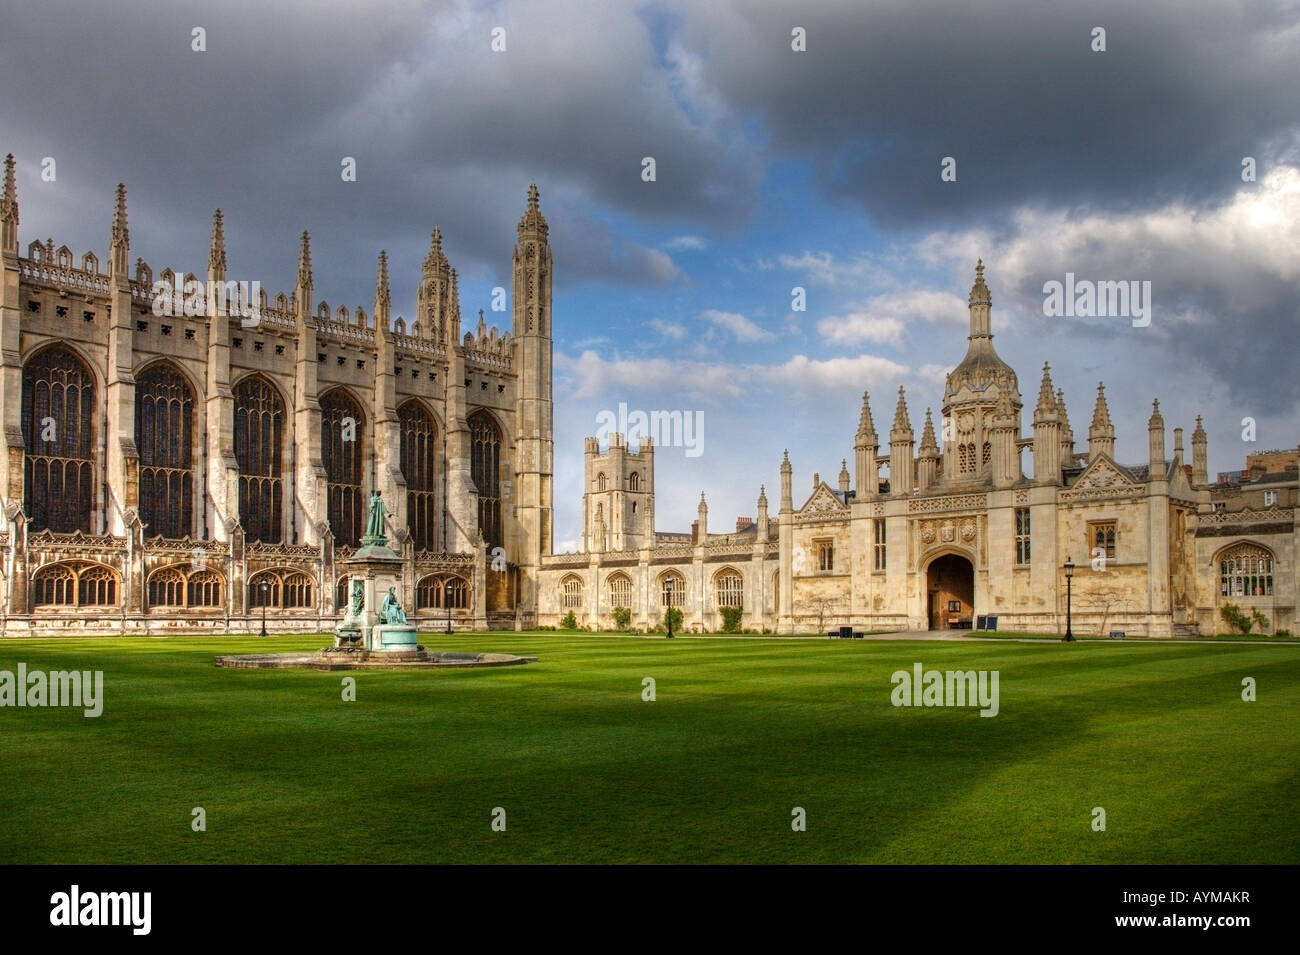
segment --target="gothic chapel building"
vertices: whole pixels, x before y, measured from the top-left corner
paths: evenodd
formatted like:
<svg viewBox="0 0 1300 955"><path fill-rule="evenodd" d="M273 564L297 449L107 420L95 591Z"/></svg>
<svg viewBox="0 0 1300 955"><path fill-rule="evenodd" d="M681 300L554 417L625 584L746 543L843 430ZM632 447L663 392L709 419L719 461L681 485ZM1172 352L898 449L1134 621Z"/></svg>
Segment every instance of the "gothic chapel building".
<svg viewBox="0 0 1300 955"><path fill-rule="evenodd" d="M462 333L456 278L435 231L421 270L416 315L411 322L391 316L387 258L380 252L373 302L350 309L314 299L309 235L303 232L294 289L228 309L213 289L238 289L227 269L222 215L214 215L206 276L155 274L143 259L131 260L125 188L118 186L106 263L46 240L18 247L19 206L12 155L5 162L0 214L3 298L0 314L0 406L7 452L0 459L4 520L0 535L0 602L5 632L165 632L172 630L255 631L266 614L270 632L332 629L348 592L346 560L359 546L367 498L377 488L391 511L389 543L404 559L401 601L414 620L462 629L532 624L540 559L552 549L551 254L536 187L530 187L513 254L513 330L478 327ZM154 314L155 282L208 292L196 314Z"/></svg>

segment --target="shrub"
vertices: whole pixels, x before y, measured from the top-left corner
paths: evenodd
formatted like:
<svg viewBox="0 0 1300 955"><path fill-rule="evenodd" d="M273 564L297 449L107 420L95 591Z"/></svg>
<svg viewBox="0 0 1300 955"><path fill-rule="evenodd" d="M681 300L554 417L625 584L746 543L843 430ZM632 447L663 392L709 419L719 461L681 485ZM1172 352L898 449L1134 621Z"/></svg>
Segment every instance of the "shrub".
<svg viewBox="0 0 1300 955"><path fill-rule="evenodd" d="M1242 612L1239 606L1231 604L1225 604L1220 611L1222 618L1234 632L1242 634L1250 634L1255 623L1251 617ZM1255 615L1259 616L1258 611L1254 611Z"/></svg>
<svg viewBox="0 0 1300 955"><path fill-rule="evenodd" d="M578 624L573 612L569 611L561 621L560 625L561 629L574 630L578 629Z"/></svg>
<svg viewBox="0 0 1300 955"><path fill-rule="evenodd" d="M722 632L727 633L736 633L740 632L740 627L743 611L741 607L731 607L729 606L720 608L720 614L723 620Z"/></svg>
<svg viewBox="0 0 1300 955"><path fill-rule="evenodd" d="M1265 633L1269 626L1269 620L1257 609L1252 611L1251 619L1253 620L1260 633Z"/></svg>
<svg viewBox="0 0 1300 955"><path fill-rule="evenodd" d="M612 611L612 616L617 629L622 630L628 629L630 624L632 613L630 608L622 607L615 607Z"/></svg>
<svg viewBox="0 0 1300 955"><path fill-rule="evenodd" d="M680 632L683 624L683 614L681 608L671 607L666 610L664 619L665 629L670 619L671 621L673 632Z"/></svg>

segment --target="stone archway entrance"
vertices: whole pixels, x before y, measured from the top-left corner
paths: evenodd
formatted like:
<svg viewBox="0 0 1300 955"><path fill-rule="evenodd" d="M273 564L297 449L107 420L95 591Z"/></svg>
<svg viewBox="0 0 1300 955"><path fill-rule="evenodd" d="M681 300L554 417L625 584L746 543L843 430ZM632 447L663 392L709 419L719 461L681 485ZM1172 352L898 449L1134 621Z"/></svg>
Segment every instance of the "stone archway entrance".
<svg viewBox="0 0 1300 955"><path fill-rule="evenodd" d="M930 630L941 630L959 627L968 628L972 626L974 607L974 569L970 559L954 554L945 554L933 560L927 569L927 601L928 625Z"/></svg>

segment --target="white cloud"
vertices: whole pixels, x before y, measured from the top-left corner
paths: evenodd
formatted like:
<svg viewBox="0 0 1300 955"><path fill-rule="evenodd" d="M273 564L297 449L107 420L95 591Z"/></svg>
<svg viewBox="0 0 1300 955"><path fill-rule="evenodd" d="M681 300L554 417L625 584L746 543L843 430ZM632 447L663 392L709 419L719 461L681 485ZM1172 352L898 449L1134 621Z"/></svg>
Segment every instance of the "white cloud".
<svg viewBox="0 0 1300 955"><path fill-rule="evenodd" d="M699 251L707 248L708 244L704 238L694 235L681 235L668 240L665 244L666 248L676 251Z"/></svg>
<svg viewBox="0 0 1300 955"><path fill-rule="evenodd" d="M708 309L701 313L701 317L712 324L723 328L731 332L738 341L759 341L772 339L774 335L758 326L741 314L713 309Z"/></svg>
<svg viewBox="0 0 1300 955"><path fill-rule="evenodd" d="M967 304L953 293L918 289L879 295L854 306L844 315L830 316L818 322L818 331L827 342L842 345L852 345L868 342L901 346L904 342L906 325L915 321L960 327L967 322Z"/></svg>
<svg viewBox="0 0 1300 955"><path fill-rule="evenodd" d="M675 340L680 340L684 338L686 334L686 328L680 324L668 321L658 318L653 318L646 324L655 330L665 338Z"/></svg>

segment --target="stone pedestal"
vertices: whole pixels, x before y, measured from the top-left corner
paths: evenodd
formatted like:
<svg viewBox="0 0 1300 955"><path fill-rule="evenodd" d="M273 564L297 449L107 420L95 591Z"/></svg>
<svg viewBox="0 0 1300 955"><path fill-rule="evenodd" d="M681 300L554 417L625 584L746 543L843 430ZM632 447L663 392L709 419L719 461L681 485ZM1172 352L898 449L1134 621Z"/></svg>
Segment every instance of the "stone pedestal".
<svg viewBox="0 0 1300 955"><path fill-rule="evenodd" d="M401 589L402 559L388 547L385 538L362 537L362 546L354 556L343 562L352 580L360 579L363 585L363 606L361 615L355 622L362 634L362 644L365 650L377 651L386 649L411 650L415 648L415 627L408 625L385 625L379 612L384 598L390 588ZM350 615L343 626L351 625L354 621Z"/></svg>

